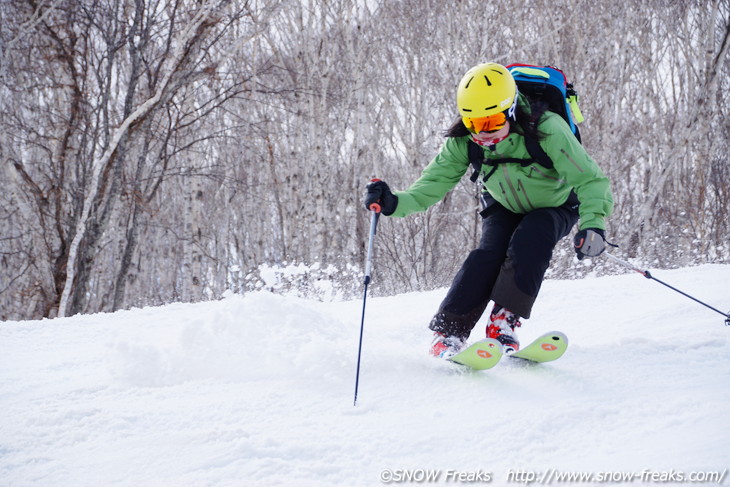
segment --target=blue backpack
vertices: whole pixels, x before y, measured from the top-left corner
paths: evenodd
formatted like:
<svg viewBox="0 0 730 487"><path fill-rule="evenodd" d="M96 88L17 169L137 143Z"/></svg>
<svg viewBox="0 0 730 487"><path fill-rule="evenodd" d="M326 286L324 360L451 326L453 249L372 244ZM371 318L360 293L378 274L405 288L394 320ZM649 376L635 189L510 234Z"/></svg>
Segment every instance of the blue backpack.
<svg viewBox="0 0 730 487"><path fill-rule="evenodd" d="M581 123L584 119L578 106L578 95L562 71L554 67L523 64L512 64L505 67L511 72L519 91L532 101L542 101L546 103L548 110L558 114L567 122L576 138L581 141L580 133L577 124ZM471 177L472 181L476 181L481 170L482 164L493 166L493 170L484 178L487 179L495 172L498 163L504 163L515 162L527 166L535 162L548 169L552 169L554 165L551 159L544 151L537 140L530 137L525 137L525 144L531 158L526 160L509 158L485 161L483 151L479 145L470 140L468 145L470 162L475 170Z"/></svg>
<svg viewBox="0 0 730 487"><path fill-rule="evenodd" d="M577 124L581 123L584 119L578 106L578 97L572 84L568 83L565 75L560 69L549 66L538 66L523 64L511 64L506 67L514 78L520 92L524 94L531 100L541 100L547 102L548 110L561 115L566 121L580 142L580 135Z"/></svg>

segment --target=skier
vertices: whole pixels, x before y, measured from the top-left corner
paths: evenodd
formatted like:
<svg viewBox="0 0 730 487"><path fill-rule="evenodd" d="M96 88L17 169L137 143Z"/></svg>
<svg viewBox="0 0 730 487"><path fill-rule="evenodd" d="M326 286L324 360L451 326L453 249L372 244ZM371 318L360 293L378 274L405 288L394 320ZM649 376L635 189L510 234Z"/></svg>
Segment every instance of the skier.
<svg viewBox="0 0 730 487"><path fill-rule="evenodd" d="M365 207L378 203L384 216L403 217L428 208L442 199L459 181L469 168L468 140L478 143L489 163L481 171L483 218L481 238L478 247L469 253L429 326L434 333L430 354L448 359L463 349L471 332L490 302L494 302L486 328L486 336L502 342L505 352L518 351L519 343L515 330L523 319L529 318L555 246L581 220L573 243L579 259L598 256L605 250L605 219L612 213L613 203L609 181L585 150L561 116L546 110L544 103L530 101L519 93L513 77L505 67L495 63L485 63L471 68L460 81L456 96L460 117L445 132L446 140L439 152L407 190L393 192L385 181L375 180L366 186ZM518 164L513 159L532 159L526 148L526 137L538 140L541 147L554 163L550 170L538 164ZM512 162L499 164L498 159L513 158Z"/></svg>

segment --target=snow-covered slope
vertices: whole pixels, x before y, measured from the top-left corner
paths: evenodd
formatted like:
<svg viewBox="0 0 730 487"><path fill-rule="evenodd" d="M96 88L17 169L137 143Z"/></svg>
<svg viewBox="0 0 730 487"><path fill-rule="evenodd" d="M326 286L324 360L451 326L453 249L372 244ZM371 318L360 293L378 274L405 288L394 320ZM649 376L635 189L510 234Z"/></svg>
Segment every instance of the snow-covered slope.
<svg viewBox="0 0 730 487"><path fill-rule="evenodd" d="M557 362L535 366L506 359L490 372L465 372L425 354L431 339L425 327L446 290L368 299L358 405L352 405L362 301L325 303L264 293L228 296L219 301L32 322L0 323L0 486L328 486L371 485L436 475L440 484L483 483L502 485L537 480L556 482L565 473L600 475L637 474L630 485L656 485L655 476L726 471L730 446L730 333L721 316L637 274L572 281L547 281L531 318L519 332L523 343L552 328L565 331L571 340L567 354ZM730 266L708 265L697 268L654 272L656 276L725 310L730 307ZM484 329L478 325L471 338L479 338Z"/></svg>

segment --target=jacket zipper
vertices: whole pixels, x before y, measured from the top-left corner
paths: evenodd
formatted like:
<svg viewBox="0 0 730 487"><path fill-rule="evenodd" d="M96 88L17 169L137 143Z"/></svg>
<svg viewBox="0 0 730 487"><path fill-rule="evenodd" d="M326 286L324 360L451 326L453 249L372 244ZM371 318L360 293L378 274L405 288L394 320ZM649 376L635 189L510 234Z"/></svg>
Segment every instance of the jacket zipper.
<svg viewBox="0 0 730 487"><path fill-rule="evenodd" d="M576 168L580 173L584 173L586 171L565 151L566 150L561 148L561 152Z"/></svg>
<svg viewBox="0 0 730 487"><path fill-rule="evenodd" d="M557 178L549 175L544 171L540 168L535 165L531 165L533 166L530 166L531 171L533 171L537 173L544 178L556 181L562 184L568 184L565 180L561 178Z"/></svg>
<svg viewBox="0 0 730 487"><path fill-rule="evenodd" d="M508 169L505 164L503 167L503 174L505 181L509 187L513 197L521 213L528 213L529 210L525 208L520 199L518 193L513 184L509 175ZM522 186L523 190L524 193L524 186Z"/></svg>
<svg viewBox="0 0 730 487"><path fill-rule="evenodd" d="M536 208L535 207L530 200L525 187L521 179L518 182L518 190L521 190L523 194L528 206L530 207L530 211L534 210Z"/></svg>
<svg viewBox="0 0 730 487"><path fill-rule="evenodd" d="M510 201L508 197L507 191L505 189L502 183L503 182L498 182L499 186L503 195L504 195L505 203L509 210L515 213L519 212L518 211L515 207Z"/></svg>

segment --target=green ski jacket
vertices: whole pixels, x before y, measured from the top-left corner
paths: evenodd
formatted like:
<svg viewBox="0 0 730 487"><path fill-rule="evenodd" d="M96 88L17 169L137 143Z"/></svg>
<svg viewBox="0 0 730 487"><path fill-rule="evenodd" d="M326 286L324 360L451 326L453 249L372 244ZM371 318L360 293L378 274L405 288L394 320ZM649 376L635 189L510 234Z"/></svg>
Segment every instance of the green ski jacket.
<svg viewBox="0 0 730 487"><path fill-rule="evenodd" d="M608 179L573 134L565 121L556 113L546 112L539 123L539 131L546 136L540 141L540 145L553 162L554 168L548 169L536 162L524 167L519 163L498 163L496 171L483 183L483 176L494 168L484 163L480 179L486 192L507 209L518 214L525 214L538 208L557 207L565 204L573 189L580 201L579 212L579 229L596 228L605 230L605 220L612 212L613 200ZM440 151L423 171L421 176L406 190L393 192L398 196L398 205L392 216L403 217L418 211L424 211L442 199L460 180L470 166L467 144L470 136L447 138ZM483 147L485 157L491 160L503 158L531 159L522 136L514 132L491 148Z"/></svg>

